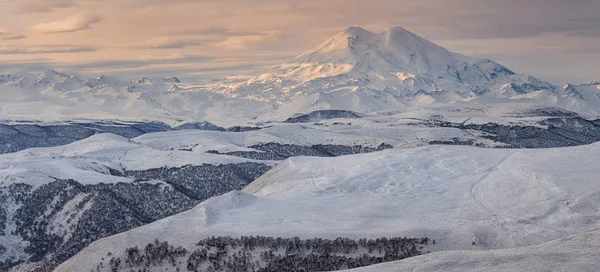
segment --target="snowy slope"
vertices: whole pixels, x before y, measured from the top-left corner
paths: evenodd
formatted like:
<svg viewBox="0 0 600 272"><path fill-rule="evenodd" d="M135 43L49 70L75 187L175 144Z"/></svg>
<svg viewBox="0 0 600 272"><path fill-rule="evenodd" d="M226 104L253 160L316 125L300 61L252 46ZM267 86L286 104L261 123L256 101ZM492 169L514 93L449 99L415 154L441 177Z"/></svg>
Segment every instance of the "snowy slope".
<svg viewBox="0 0 600 272"><path fill-rule="evenodd" d="M101 133L67 145L44 148L32 148L19 152L0 155L0 187L15 183L40 184L57 179L75 179L84 183L99 183L130 182L128 178L109 176L109 168L119 171L127 170L131 171L165 167L181 167L186 165L221 164L259 162L238 157L211 154L206 152L213 151L224 153L239 151L246 152L263 152L253 147L269 144L291 145L305 147L317 145L356 146L375 148L383 144L398 148L404 148L426 145L433 141L449 141L454 139L492 147L506 145L479 136L472 131L450 127L426 126L424 122L430 120L434 115L443 114L447 116L446 120L460 123L466 120L462 114L454 112L442 112L424 109L419 116L402 114L386 116L368 116L358 119L337 118L316 123L272 123L262 129L243 132L232 132L197 130L183 130L149 133L130 139L108 133ZM479 119L471 119L471 123L493 121L497 123L532 124L543 119L511 118L485 119L486 114L480 114ZM263 163L273 163L266 161L259 161Z"/></svg>
<svg viewBox="0 0 600 272"><path fill-rule="evenodd" d="M171 125L176 125L185 121L199 121L212 120L219 124L229 125L244 125L254 116L268 109L266 104L254 101L236 99L201 90L188 90L179 88L175 80L159 80L143 79L138 82L128 82L104 76L92 79L84 80L50 70L37 74L24 74L0 75L0 90L5 98L0 103L0 119L15 120L35 120L52 121L76 119L142 121L162 121Z"/></svg>
<svg viewBox="0 0 600 272"><path fill-rule="evenodd" d="M211 235L249 235L323 237L378 237L389 236L429 237L438 241L430 250L480 249L505 248L543 243L598 227L598 195L600 188L597 177L600 173L595 164L599 158L600 144L579 147L538 150L494 150L469 147L434 146L403 150L393 150L374 153L333 158L292 158L277 166L240 192L234 192L207 200L191 210L118 235L97 241L61 266L55 271L87 271L95 267L109 251L118 256L128 247L135 245L143 246L157 238L175 245L190 246L196 241ZM159 269L174 269L171 265Z"/></svg>
<svg viewBox="0 0 600 272"><path fill-rule="evenodd" d="M196 152L218 151L222 153L240 151L245 152L260 151L253 147L273 143L283 145L289 145L310 147L316 145L357 146L375 148L383 144L398 148L405 148L426 145L434 141L450 141L454 139L465 142L469 141L489 147L505 146L505 144L486 139L473 132L451 127L431 127L425 125L418 120L393 116L384 118L379 117L356 119L337 118L316 123L302 123L292 124L272 123L267 127L257 130L245 132L225 132L190 130L154 133L149 133L133 139L131 141L162 150L180 150L187 149ZM429 115L422 120L429 120Z"/></svg>
<svg viewBox="0 0 600 272"><path fill-rule="evenodd" d="M582 234L540 245L518 248L487 251L454 251L434 253L412 258L397 262L393 262L345 271L358 272L432 272L436 271L443 272L454 272L485 271L489 272L512 271L528 271L532 272L553 271L568 271L591 272L597 271L600 258L598 247L600 243L600 230L592 230Z"/></svg>
<svg viewBox="0 0 600 272"><path fill-rule="evenodd" d="M276 162L264 160L259 161L237 157L174 149L164 149L147 145L113 134L103 133L63 146L29 149L18 152L0 155L0 270L7 269L21 263L40 262L23 271L32 271L38 264L54 266L70 257L94 240L131 229L192 208L201 201L245 186L270 168Z"/></svg>
<svg viewBox="0 0 600 272"><path fill-rule="evenodd" d="M129 170L129 171L150 169L164 167L181 167L187 165L195 165L210 164L214 165L253 162L251 160L235 157L203 153L195 153L178 150L161 150L150 147L113 134L99 134L89 138L64 146L48 148L36 148L0 156L0 187L8 186L15 183L37 186L48 183L57 179L72 179L84 184L130 182L134 179L123 177L116 177L110 173L110 168L119 171ZM270 163L262 161L260 163Z"/></svg>

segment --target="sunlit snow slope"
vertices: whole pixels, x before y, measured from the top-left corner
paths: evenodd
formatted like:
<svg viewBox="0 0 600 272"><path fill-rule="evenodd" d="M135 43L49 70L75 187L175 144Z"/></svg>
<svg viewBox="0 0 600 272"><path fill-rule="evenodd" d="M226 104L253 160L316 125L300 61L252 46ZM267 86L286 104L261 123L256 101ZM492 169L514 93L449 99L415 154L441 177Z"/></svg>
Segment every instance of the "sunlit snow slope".
<svg viewBox="0 0 600 272"><path fill-rule="evenodd" d="M540 245L511 249L484 251L458 251L440 252L412 258L397 262L393 262L345 271L354 272L470 272L484 271L489 272L520 271L538 272L549 271L567 271L590 272L598 271L598 263L600 259L600 253L597 248L600 243L600 230L594 230L574 236Z"/></svg>
<svg viewBox="0 0 600 272"><path fill-rule="evenodd" d="M450 146L434 146L331 158L314 158L302 157L288 159L245 188L243 192L234 192L207 200L191 210L118 235L97 241L61 266L55 271L87 271L95 267L108 252L119 255L128 247L136 245L143 246L157 238L176 245L191 246L199 239L213 235L249 235L323 237L378 237L389 236L429 237L438 241L430 250L482 249L515 247L543 243L598 227L600 184L598 180L600 169L595 167L600 155L600 144L587 146L539 150L513 150ZM176 268L169 265L161 268L169 270Z"/></svg>

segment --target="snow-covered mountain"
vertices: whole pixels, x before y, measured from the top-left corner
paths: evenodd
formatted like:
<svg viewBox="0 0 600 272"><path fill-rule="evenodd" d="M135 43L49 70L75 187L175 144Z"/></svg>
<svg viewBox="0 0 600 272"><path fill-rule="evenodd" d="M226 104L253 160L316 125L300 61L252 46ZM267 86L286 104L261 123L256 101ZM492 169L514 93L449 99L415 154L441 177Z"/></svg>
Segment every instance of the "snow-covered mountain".
<svg viewBox="0 0 600 272"><path fill-rule="evenodd" d="M451 52L400 27L390 28L376 34L357 27L351 27L337 34L320 45L289 61L253 76L235 76L200 85L188 85L175 78L145 78L132 82L106 77L84 80L50 70L37 74L22 74L0 75L0 90L7 99L0 100L0 118L5 119L53 120L62 119L124 119L132 121L153 120L175 125L184 122L208 121L222 126L243 125L274 120L281 121L300 113L307 113L317 110L348 110L361 113L370 113L393 110L400 111L413 111L428 105L461 103L475 105L510 104L518 102L536 107L558 107L588 115L600 116L600 89L595 84L556 86L527 75L519 75L492 60L473 58Z"/></svg>
<svg viewBox="0 0 600 272"><path fill-rule="evenodd" d="M97 241L74 257L57 268L59 272L93 270L108 271L117 257L124 261L127 257L126 249L134 247L143 248L156 239L167 242L173 246L188 249L187 253L178 255L174 262L143 266L150 271L171 271L184 270L197 243L204 238L215 236L263 235L273 237L327 238L348 237L353 239L403 236L434 239L436 243L426 248L433 251L445 250L506 248L538 244L597 228L598 207L597 198L600 186L596 181L599 144L587 146L553 149L531 150L488 149L452 146L435 146L401 150L394 150L333 158L291 158L280 164L249 185L241 192L234 192L207 200L191 210L121 234ZM142 268L130 263L121 262L116 272Z"/></svg>
<svg viewBox="0 0 600 272"><path fill-rule="evenodd" d="M547 106L563 106L575 111L597 115L598 97L572 100L566 91L558 87L530 76L517 74L492 60L473 58L451 52L400 27L387 29L379 33L373 33L359 27L352 27L334 36L320 45L284 64L276 66L258 76L244 77L233 77L207 85L205 89L231 96L240 97L280 104L276 113L270 114L267 119L280 119L293 113L327 109L351 110L358 112L374 112L391 109L408 111L431 104L463 102L473 104L512 103L516 101Z"/></svg>
<svg viewBox="0 0 600 272"><path fill-rule="evenodd" d="M254 98L281 100L315 93L341 91L355 91L363 89L373 92L381 92L397 97L411 97L441 91L444 96L432 97L437 101L452 101L464 97L477 96L489 91L492 86L499 83L512 83L524 86L523 92L545 89L553 90L554 86L531 77L517 75L504 66L490 60L472 58L451 52L399 27L387 29L380 33L373 33L358 27L352 27L338 34L304 54L295 58L290 62L277 66L267 73L260 75L242 83L223 86L223 93Z"/></svg>

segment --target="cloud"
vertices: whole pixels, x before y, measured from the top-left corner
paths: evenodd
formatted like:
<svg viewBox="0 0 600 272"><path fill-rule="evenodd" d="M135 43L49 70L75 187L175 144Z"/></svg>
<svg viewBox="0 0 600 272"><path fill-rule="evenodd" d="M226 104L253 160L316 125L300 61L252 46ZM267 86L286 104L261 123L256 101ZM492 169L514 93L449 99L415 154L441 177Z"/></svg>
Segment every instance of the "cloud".
<svg viewBox="0 0 600 272"><path fill-rule="evenodd" d="M199 55L187 55L175 54L177 55L157 56L141 56L136 59L116 59L110 60L90 61L65 65L71 68L87 70L92 69L103 69L108 70L113 69L142 68L149 65L156 64L171 64L194 63L198 63L207 62L212 60L215 58Z"/></svg>
<svg viewBox="0 0 600 272"><path fill-rule="evenodd" d="M27 0L29 1L24 1L20 9L24 12L47 12L62 8L66 8L74 6L77 2L74 0Z"/></svg>
<svg viewBox="0 0 600 272"><path fill-rule="evenodd" d="M73 32L88 29L90 29L92 25L97 23L101 21L101 18L99 16L87 14L77 14L67 17L62 20L39 24L34 26L32 29L39 32L46 33L56 33Z"/></svg>
<svg viewBox="0 0 600 272"><path fill-rule="evenodd" d="M63 69L71 69L85 74L98 75L106 75L129 79L135 79L144 76L176 76L181 79L190 82L195 82L212 79L215 77L223 77L234 73L247 72L255 68L257 63L250 64L246 62L242 62L203 56L185 56L174 59L152 60L134 59L113 60L83 63L72 65L64 65ZM54 64L53 67L61 67L61 65Z"/></svg>
<svg viewBox="0 0 600 272"><path fill-rule="evenodd" d="M222 27L216 26L207 26L207 27L188 29L183 31L175 32L174 34L195 35L223 35L227 34L231 32L230 29Z"/></svg>
<svg viewBox="0 0 600 272"><path fill-rule="evenodd" d="M17 40L26 38L27 36L23 34L18 33L14 33L4 29L0 29L0 40Z"/></svg>
<svg viewBox="0 0 600 272"><path fill-rule="evenodd" d="M13 34L13 35L10 34L0 33L0 40L17 40L27 38L27 36L25 35L17 35Z"/></svg>
<svg viewBox="0 0 600 272"><path fill-rule="evenodd" d="M89 52L96 51L96 48L86 47L63 46L61 45L48 45L46 46L20 47L0 47L0 54L43 54L66 53L74 53Z"/></svg>
<svg viewBox="0 0 600 272"><path fill-rule="evenodd" d="M173 33L173 34L188 35L211 36L261 36L266 34L256 31L238 31L232 30L228 28L217 26L208 26L206 27L189 29Z"/></svg>
<svg viewBox="0 0 600 272"><path fill-rule="evenodd" d="M133 44L129 47L140 49L177 49L195 46L202 46L203 44L202 42L194 39L177 38L163 37L153 38L148 40Z"/></svg>
<svg viewBox="0 0 600 272"><path fill-rule="evenodd" d="M253 31L231 30L233 29L217 26L209 26L205 27L188 29L171 33L173 35L190 36L202 41L206 45L215 48L234 50L240 50L247 49L253 46L267 42L277 42L282 35L280 31ZM163 42L168 45L172 44L177 45L181 44L186 45L190 41L188 38L187 42L181 42L187 40L175 39L164 39Z"/></svg>
<svg viewBox="0 0 600 272"><path fill-rule="evenodd" d="M251 47L261 45L265 45L262 47L269 47L264 43L274 43L278 42L283 35L280 32L275 31L271 32L266 32L255 35L246 35L230 36L221 41L214 44L216 46L224 49L235 50L242 50L247 49Z"/></svg>

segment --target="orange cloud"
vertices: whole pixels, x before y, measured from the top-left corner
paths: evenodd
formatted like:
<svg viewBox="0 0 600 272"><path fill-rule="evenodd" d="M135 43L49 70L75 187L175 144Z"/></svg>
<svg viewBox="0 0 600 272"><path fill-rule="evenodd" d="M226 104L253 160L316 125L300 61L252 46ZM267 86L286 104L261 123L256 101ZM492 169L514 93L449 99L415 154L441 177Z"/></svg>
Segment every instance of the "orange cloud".
<svg viewBox="0 0 600 272"><path fill-rule="evenodd" d="M4 29L0 29L0 40L17 40L26 38L27 36L23 34L17 33L12 32Z"/></svg>
<svg viewBox="0 0 600 272"><path fill-rule="evenodd" d="M65 53L72 53L89 52L96 51L96 48L86 47L66 46L56 45L51 45L47 46L43 46L23 47L0 47L0 54L44 54Z"/></svg>
<svg viewBox="0 0 600 272"><path fill-rule="evenodd" d="M76 1L74 0L31 0L29 1L23 1L23 5L21 6L21 10L25 12L47 12L55 10L55 9L71 7L75 5Z"/></svg>
<svg viewBox="0 0 600 272"><path fill-rule="evenodd" d="M192 39L178 38L161 37L157 37L134 44L130 47L141 49L169 49L184 48L194 46L200 46L204 44L197 40Z"/></svg>
<svg viewBox="0 0 600 272"><path fill-rule="evenodd" d="M35 25L32 29L39 32L46 33L52 33L73 32L88 29L90 29L92 25L97 23L101 21L101 18L99 16L86 14L77 14L65 18L61 20Z"/></svg>

